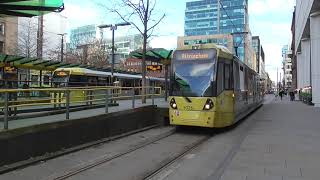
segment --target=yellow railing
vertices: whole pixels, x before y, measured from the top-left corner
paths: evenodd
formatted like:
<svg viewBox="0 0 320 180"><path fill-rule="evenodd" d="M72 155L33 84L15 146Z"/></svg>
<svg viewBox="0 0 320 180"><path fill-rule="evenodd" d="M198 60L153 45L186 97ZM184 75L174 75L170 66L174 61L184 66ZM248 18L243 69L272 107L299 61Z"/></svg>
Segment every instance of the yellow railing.
<svg viewBox="0 0 320 180"><path fill-rule="evenodd" d="M3 109L3 115L4 129L8 129L8 120L9 116L13 115L17 115L18 108L22 109L26 107L36 107L61 108L65 109L66 119L69 119L70 110L70 106L86 105L90 106L95 105L103 105L105 108L105 112L108 113L108 108L110 103L113 103L117 100L132 100L132 108L136 107L135 106L135 100L139 98L152 98L152 104L154 104L154 98L157 97L163 96L163 92L161 87L128 87L100 86L95 87L71 87L65 88L25 89L0 89L0 109ZM43 97L30 97L30 93L35 92L45 94ZM144 88L146 93L144 94L141 93ZM18 97L17 94L22 94L22 96Z"/></svg>

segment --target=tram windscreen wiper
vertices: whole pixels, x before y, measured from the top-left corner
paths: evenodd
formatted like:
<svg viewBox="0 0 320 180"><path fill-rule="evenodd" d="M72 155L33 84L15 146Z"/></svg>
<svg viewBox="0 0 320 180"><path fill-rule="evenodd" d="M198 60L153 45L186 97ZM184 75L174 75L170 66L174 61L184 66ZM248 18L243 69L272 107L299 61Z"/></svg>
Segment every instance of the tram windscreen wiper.
<svg viewBox="0 0 320 180"><path fill-rule="evenodd" d="M190 103L192 102L190 98L186 96L182 96Z"/></svg>

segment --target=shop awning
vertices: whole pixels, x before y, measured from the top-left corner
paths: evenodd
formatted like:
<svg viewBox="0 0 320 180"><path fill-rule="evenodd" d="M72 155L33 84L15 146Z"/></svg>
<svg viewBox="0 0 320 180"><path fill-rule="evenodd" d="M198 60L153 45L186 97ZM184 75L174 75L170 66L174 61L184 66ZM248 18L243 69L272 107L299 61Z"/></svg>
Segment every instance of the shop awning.
<svg viewBox="0 0 320 180"><path fill-rule="evenodd" d="M37 16L48 13L53 12L61 12L64 8L63 0L1 0L0 3L0 17L3 16L11 16L30 17Z"/></svg>

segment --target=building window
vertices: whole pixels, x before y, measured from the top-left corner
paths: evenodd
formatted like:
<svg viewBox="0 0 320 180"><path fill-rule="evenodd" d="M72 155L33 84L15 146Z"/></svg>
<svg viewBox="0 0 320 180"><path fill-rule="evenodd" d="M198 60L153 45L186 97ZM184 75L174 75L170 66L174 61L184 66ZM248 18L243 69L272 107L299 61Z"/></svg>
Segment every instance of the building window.
<svg viewBox="0 0 320 180"><path fill-rule="evenodd" d="M4 42L0 41L0 53L4 53Z"/></svg>
<svg viewBox="0 0 320 180"><path fill-rule="evenodd" d="M0 23L0 34L3 35L4 35L4 34L5 28L4 30L5 25L2 23Z"/></svg>

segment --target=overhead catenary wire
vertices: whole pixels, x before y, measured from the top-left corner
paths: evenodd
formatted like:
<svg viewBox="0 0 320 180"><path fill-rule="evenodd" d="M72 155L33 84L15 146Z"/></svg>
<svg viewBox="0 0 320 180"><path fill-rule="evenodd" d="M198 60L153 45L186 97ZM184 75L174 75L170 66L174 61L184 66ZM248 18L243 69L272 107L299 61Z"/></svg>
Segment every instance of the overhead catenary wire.
<svg viewBox="0 0 320 180"><path fill-rule="evenodd" d="M248 32L242 32L238 31L237 27L233 22L233 21L229 15L227 11L224 7L221 1L223 0L220 0L219 2L223 11L224 11L227 17L230 21L234 28L236 32L235 34L243 34L242 38L241 36L241 41L238 43L237 43L235 47L239 48L238 47L244 42L242 41L246 38L244 36L246 35L244 34ZM221 14L217 15L220 16L220 15ZM246 26L246 25L247 24L243 25ZM220 27L220 24L219 25Z"/></svg>
<svg viewBox="0 0 320 180"><path fill-rule="evenodd" d="M227 17L230 21L235 29L236 33L238 34L242 34L245 32L242 32L238 31L237 27L236 26L233 22L233 21L229 15L227 11L224 7L221 1L221 0L219 2L221 6L221 7L225 13ZM243 36L241 40L237 45L238 48L239 46L243 41L244 37ZM220 14L217 15L220 16Z"/></svg>

